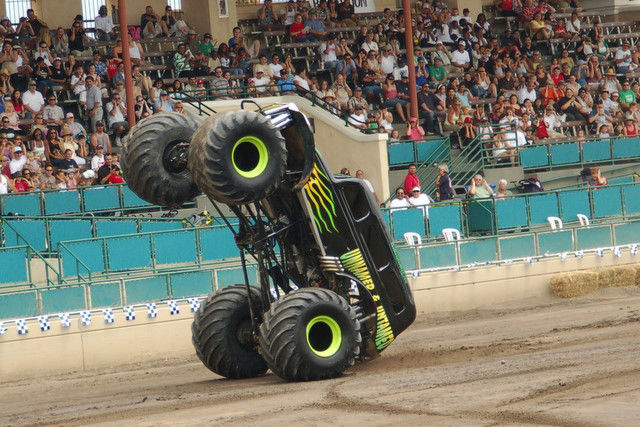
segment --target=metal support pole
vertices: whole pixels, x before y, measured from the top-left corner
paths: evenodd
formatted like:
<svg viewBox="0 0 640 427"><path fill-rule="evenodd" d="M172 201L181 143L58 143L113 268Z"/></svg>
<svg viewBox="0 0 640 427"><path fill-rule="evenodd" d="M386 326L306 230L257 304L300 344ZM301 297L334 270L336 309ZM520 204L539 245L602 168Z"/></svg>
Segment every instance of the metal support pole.
<svg viewBox="0 0 640 427"><path fill-rule="evenodd" d="M412 20L411 11L411 4L409 0L403 0L403 9L405 25L405 35L406 53L409 76L410 115L412 117L418 117L417 91L416 82L413 42Z"/></svg>
<svg viewBox="0 0 640 427"><path fill-rule="evenodd" d="M129 50L129 38L126 15L125 0L118 0L118 6L121 40L121 44L123 60L125 81L125 89L127 105L128 119L128 123L131 128L135 125L135 113L134 108L135 104L134 99L131 60Z"/></svg>

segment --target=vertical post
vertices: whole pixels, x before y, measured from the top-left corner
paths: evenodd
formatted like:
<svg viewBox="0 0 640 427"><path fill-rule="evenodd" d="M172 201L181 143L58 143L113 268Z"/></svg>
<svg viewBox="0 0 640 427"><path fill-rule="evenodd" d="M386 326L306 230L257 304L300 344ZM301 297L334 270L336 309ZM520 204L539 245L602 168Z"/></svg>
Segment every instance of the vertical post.
<svg viewBox="0 0 640 427"><path fill-rule="evenodd" d="M132 127L135 125L135 120L133 86L131 61L128 44L129 38L126 15L125 0L118 0L118 7L121 38L121 44L123 60L125 80L125 90L127 103L128 121L129 126Z"/></svg>
<svg viewBox="0 0 640 427"><path fill-rule="evenodd" d="M403 9L405 25L405 35L406 53L409 76L409 88L410 104L411 108L410 113L410 117L418 117L417 93L416 84L415 68L414 57L413 40L412 23L411 4L410 0L403 0Z"/></svg>

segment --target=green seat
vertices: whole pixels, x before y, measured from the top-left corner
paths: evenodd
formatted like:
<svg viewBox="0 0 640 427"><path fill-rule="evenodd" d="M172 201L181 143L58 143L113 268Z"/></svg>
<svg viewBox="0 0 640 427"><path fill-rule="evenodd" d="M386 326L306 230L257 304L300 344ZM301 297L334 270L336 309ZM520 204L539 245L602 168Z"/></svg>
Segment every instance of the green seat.
<svg viewBox="0 0 640 427"><path fill-rule="evenodd" d="M170 274L171 296L174 298L182 298L200 295L206 295L214 291L213 271L199 271L195 272Z"/></svg>
<svg viewBox="0 0 640 427"><path fill-rule="evenodd" d="M86 308L84 287L80 286L72 286L70 287L47 289L41 291L40 294L42 302L42 312L45 314L52 314L62 312L66 312L78 310L82 310Z"/></svg>
<svg viewBox="0 0 640 427"><path fill-rule="evenodd" d="M549 165L549 158L546 146L534 146L530 147L526 147L519 150L520 163L523 169L528 169L544 167Z"/></svg>
<svg viewBox="0 0 640 427"><path fill-rule="evenodd" d="M219 289L235 284L245 284L244 274L242 268L226 268L216 270L217 284L217 288ZM257 271L256 267L252 266L248 266L247 269L249 284L251 285L255 285L258 283L257 276Z"/></svg>
<svg viewBox="0 0 640 427"><path fill-rule="evenodd" d="M497 260L496 245L496 238L488 238L490 239L474 240L460 243L460 264L464 265L467 264L487 262Z"/></svg>
<svg viewBox="0 0 640 427"><path fill-rule="evenodd" d="M439 139L437 140L432 140L420 141L415 143L417 155L417 163L422 163L428 161L429 163L441 161L450 157L450 143L446 140Z"/></svg>
<svg viewBox="0 0 640 427"><path fill-rule="evenodd" d="M632 244L640 242L640 221L629 222L629 223L614 225L614 232L617 246L618 245Z"/></svg>
<svg viewBox="0 0 640 427"><path fill-rule="evenodd" d="M126 185L120 186L122 195L123 207L127 208L136 207L143 207L151 205L151 204L145 201L139 197Z"/></svg>
<svg viewBox="0 0 640 427"><path fill-rule="evenodd" d="M116 307L124 305L121 295L120 284L118 283L103 283L101 284L93 284L89 286L89 290L91 297L91 308L104 307Z"/></svg>
<svg viewBox="0 0 640 427"><path fill-rule="evenodd" d="M576 240L577 238L576 246L578 250L592 249L602 247L607 247L612 245L610 229L608 226L603 227L595 227L576 229Z"/></svg>
<svg viewBox="0 0 640 427"><path fill-rule="evenodd" d="M389 166L401 165L415 162L414 146L412 142L401 142L399 143L393 143L388 145L388 158Z"/></svg>
<svg viewBox="0 0 640 427"><path fill-rule="evenodd" d="M149 235L142 235L138 236L114 237L105 238L107 251L109 270L114 271L151 267L152 265L150 241Z"/></svg>
<svg viewBox="0 0 640 427"><path fill-rule="evenodd" d="M585 162L596 162L611 159L611 145L609 140L594 140L594 141L583 142L583 157Z"/></svg>
<svg viewBox="0 0 640 427"><path fill-rule="evenodd" d="M471 200L467 205L467 216L469 223L469 232L493 232L494 228L494 201L491 199L486 199L484 200Z"/></svg>
<svg viewBox="0 0 640 427"><path fill-rule="evenodd" d="M140 220L140 224L141 232L148 232L163 231L180 229L184 228L181 220Z"/></svg>
<svg viewBox="0 0 640 427"><path fill-rule="evenodd" d="M29 278L28 273L27 246L19 246L17 247L8 247L0 248L0 284L16 283L15 284L28 282Z"/></svg>
<svg viewBox="0 0 640 427"><path fill-rule="evenodd" d="M38 220L21 219L17 220L6 220L3 228L5 236L5 246L17 246L28 245L38 251L47 251L47 235L44 220Z"/></svg>
<svg viewBox="0 0 640 427"><path fill-rule="evenodd" d="M419 249L420 259L420 267L424 269L441 267L457 265L456 248L455 243L444 243L444 244L422 247Z"/></svg>
<svg viewBox="0 0 640 427"><path fill-rule="evenodd" d="M559 216L558 198L557 193L552 193L550 194L544 194L527 196L529 207L529 216L531 225L535 225L547 223L547 217L552 216Z"/></svg>
<svg viewBox="0 0 640 427"><path fill-rule="evenodd" d="M633 184L623 186L622 191L624 207L624 214L628 215L640 213L640 185Z"/></svg>
<svg viewBox="0 0 640 427"><path fill-rule="evenodd" d="M225 227L214 227L216 228L198 230L200 241L200 245L202 253L202 260L205 261L218 260L239 257L239 251L235 243L234 237L231 231Z"/></svg>
<svg viewBox="0 0 640 427"><path fill-rule="evenodd" d="M540 254L553 254L571 251L573 251L573 239L571 231L565 230L567 231L558 231L538 234L538 245Z"/></svg>
<svg viewBox="0 0 640 427"><path fill-rule="evenodd" d="M197 249L195 228L189 230L185 230L169 232L163 232L152 235L152 241L157 264L196 263L197 261Z"/></svg>
<svg viewBox="0 0 640 427"><path fill-rule="evenodd" d="M530 234L526 235L503 237L499 237L500 254L500 258L504 260L509 259L523 258L536 256L534 235Z"/></svg>
<svg viewBox="0 0 640 427"><path fill-rule="evenodd" d="M425 236L425 226L424 211L419 208L412 209L396 210L391 212L393 227L393 238L397 240L402 239L406 232L414 232Z"/></svg>
<svg viewBox="0 0 640 427"><path fill-rule="evenodd" d="M429 235L434 236L442 235L442 229L449 228L453 228L462 231L461 222L461 206L458 202L454 204L444 205L435 205L429 208L429 217L428 221L429 227Z"/></svg>
<svg viewBox="0 0 640 427"><path fill-rule="evenodd" d="M526 227L528 224L527 209L526 198L522 197L515 197L510 199L498 200L496 202L496 211L497 229L504 229L518 227Z"/></svg>
<svg viewBox="0 0 640 427"><path fill-rule="evenodd" d="M28 317L34 316L38 314L37 299L37 295L35 291L30 291L28 292L22 292L0 295L0 319L4 319Z"/></svg>
<svg viewBox="0 0 640 427"><path fill-rule="evenodd" d="M406 270L414 270L418 268L417 259L416 257L417 253L417 249L413 247L403 247L401 248L396 248L396 253L400 262L401 266Z"/></svg>
<svg viewBox="0 0 640 427"><path fill-rule="evenodd" d="M580 156L578 143L564 143L562 144L554 144L550 146L551 155L552 161L552 165L557 165L576 164L580 162Z"/></svg>
<svg viewBox="0 0 640 427"><path fill-rule="evenodd" d="M563 191L557 192L561 207L561 219L564 221L575 221L577 218L577 214L583 214L590 218L591 214L588 191L582 190L576 190L572 191Z"/></svg>
<svg viewBox="0 0 640 427"><path fill-rule="evenodd" d="M103 239L92 239L75 242L62 242L63 244L59 246L63 272L63 277L70 277L80 275L86 275L90 273L101 273L107 271L104 260L103 243Z"/></svg>
<svg viewBox="0 0 640 427"><path fill-rule="evenodd" d="M40 198L41 192L36 192L34 193L15 193L4 195L0 198L1 206L1 211L4 216L10 213L16 213L25 216L41 216Z"/></svg>
<svg viewBox="0 0 640 427"><path fill-rule="evenodd" d="M619 138L613 141L613 146L614 158L621 158L640 157L640 138Z"/></svg>
<svg viewBox="0 0 640 427"><path fill-rule="evenodd" d="M87 188L83 188L82 192L85 212L108 210L115 210L120 208L120 203L119 190L117 186L108 186L110 187Z"/></svg>
<svg viewBox="0 0 640 427"><path fill-rule="evenodd" d="M620 187L605 187L603 188L598 188L593 190L592 195L594 211L594 216L597 218L618 215L622 215L622 196Z"/></svg>
<svg viewBox="0 0 640 427"><path fill-rule="evenodd" d="M167 280L167 276L159 276L144 279L134 280L129 280L125 282L126 300L127 304L135 304L166 299L169 297Z"/></svg>
<svg viewBox="0 0 640 427"><path fill-rule="evenodd" d="M82 239L87 239L92 237L92 229L90 220L55 220L51 219L48 221L51 235L50 246L50 251L57 252L58 248L58 243L61 241L77 240Z"/></svg>
<svg viewBox="0 0 640 427"><path fill-rule="evenodd" d="M49 191L45 192L44 197L45 215L51 215L67 213L76 213L81 211L80 202L80 195L78 190L66 190L62 191Z"/></svg>
<svg viewBox="0 0 640 427"><path fill-rule="evenodd" d="M123 235L134 234L138 232L137 226L137 222L134 220L113 220L107 219L105 220L97 220L95 224L96 228L96 237L105 237Z"/></svg>

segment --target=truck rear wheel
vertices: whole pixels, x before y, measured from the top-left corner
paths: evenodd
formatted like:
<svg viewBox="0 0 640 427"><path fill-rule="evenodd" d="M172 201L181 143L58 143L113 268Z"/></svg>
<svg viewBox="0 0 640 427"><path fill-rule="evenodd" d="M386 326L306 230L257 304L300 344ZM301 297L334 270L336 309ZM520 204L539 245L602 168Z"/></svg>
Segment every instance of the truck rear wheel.
<svg viewBox="0 0 640 427"><path fill-rule="evenodd" d="M328 379L341 375L347 368L353 364L360 351L361 343L360 325L355 312L345 299L333 292L322 288L305 288L289 294L273 304L271 308L264 316L264 321L260 327L260 349L269 368L280 377L289 381L302 381Z"/></svg>
<svg viewBox="0 0 640 427"><path fill-rule="evenodd" d="M281 183L286 167L287 152L284 138L267 116L251 111L235 111L221 114L207 120L194 134L189 157L189 167L199 188L212 199L227 204L242 204L256 202L271 194Z"/></svg>
<svg viewBox="0 0 640 427"><path fill-rule="evenodd" d="M124 140L124 146L122 162L124 178L131 189L140 197L150 203L161 206L178 207L194 198L200 193L187 167L188 148L193 134L201 122L200 117L175 113L163 113L146 118L133 128Z"/></svg>
<svg viewBox="0 0 640 427"><path fill-rule="evenodd" d="M192 341L198 357L208 369L219 375L233 379L257 377L267 372L267 366L262 356L258 353L252 331L247 290L246 285L232 285L217 292L208 297L196 313L192 325ZM261 311L262 304L259 290L250 286L252 300L257 308Z"/></svg>

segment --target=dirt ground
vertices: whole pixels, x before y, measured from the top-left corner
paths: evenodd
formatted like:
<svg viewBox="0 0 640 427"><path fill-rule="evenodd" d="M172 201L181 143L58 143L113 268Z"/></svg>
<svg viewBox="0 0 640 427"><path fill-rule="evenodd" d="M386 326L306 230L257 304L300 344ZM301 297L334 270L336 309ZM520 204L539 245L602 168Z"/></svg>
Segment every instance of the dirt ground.
<svg viewBox="0 0 640 427"><path fill-rule="evenodd" d="M640 288L617 288L574 300L542 305L507 306L437 317L423 316L377 359L351 368L341 378L313 383L286 383L270 373L263 377L249 380L225 380L206 370L195 358L159 362L153 366L131 366L111 371L84 372L32 381L5 383L0 387L0 425L38 424L91 425L203 425L222 424L283 425L418 425L639 425L640 418Z"/></svg>

